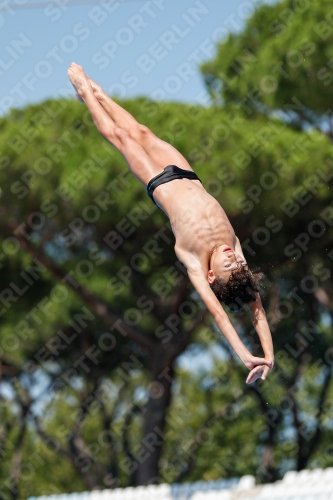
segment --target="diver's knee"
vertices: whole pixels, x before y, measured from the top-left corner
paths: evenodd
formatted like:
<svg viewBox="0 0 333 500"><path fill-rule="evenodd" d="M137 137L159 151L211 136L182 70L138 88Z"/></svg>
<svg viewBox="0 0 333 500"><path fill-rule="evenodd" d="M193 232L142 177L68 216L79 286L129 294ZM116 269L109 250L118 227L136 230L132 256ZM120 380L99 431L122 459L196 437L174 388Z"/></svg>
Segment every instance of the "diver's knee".
<svg viewBox="0 0 333 500"><path fill-rule="evenodd" d="M123 144L127 142L130 138L130 134L124 129L120 127L116 127L114 131L114 134L117 139Z"/></svg>
<svg viewBox="0 0 333 500"><path fill-rule="evenodd" d="M154 135L152 131L147 126L140 124L139 123L137 133L139 137L140 142L144 142L148 141L154 137Z"/></svg>

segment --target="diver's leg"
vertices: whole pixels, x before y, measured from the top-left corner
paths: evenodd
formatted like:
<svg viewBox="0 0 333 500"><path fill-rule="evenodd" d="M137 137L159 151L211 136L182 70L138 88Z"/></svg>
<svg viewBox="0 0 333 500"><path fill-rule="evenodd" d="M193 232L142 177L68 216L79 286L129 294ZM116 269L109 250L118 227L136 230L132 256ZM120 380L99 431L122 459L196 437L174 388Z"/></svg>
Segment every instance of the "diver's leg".
<svg viewBox="0 0 333 500"><path fill-rule="evenodd" d="M186 170L193 170L182 154L170 144L159 138L147 127L138 123L133 116L112 100L103 90L98 84L88 77L94 91L94 95L104 109L113 121L120 127L127 131L129 135L139 143L145 150L148 156L163 169L168 165L172 164Z"/></svg>
<svg viewBox="0 0 333 500"><path fill-rule="evenodd" d="M116 124L118 126L127 131L134 139L138 139L138 130L140 125L134 117L128 112L109 97L102 88L102 87L95 82L89 77L88 77L96 98L104 109Z"/></svg>
<svg viewBox="0 0 333 500"><path fill-rule="evenodd" d="M68 75L78 95L86 105L91 115L98 132L123 155L133 174L146 186L151 178L159 174L163 169L149 157L142 146L135 140L130 135L126 130L118 126L100 104L96 98L90 83L81 66L73 63L68 70Z"/></svg>

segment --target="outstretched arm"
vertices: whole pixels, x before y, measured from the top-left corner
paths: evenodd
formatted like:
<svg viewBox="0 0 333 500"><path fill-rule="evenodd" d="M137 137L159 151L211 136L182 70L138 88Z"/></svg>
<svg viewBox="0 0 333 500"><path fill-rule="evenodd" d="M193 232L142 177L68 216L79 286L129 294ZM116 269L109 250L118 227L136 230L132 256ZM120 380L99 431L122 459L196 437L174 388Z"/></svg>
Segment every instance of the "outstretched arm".
<svg viewBox="0 0 333 500"><path fill-rule="evenodd" d="M266 378L267 374L274 364L274 355L272 338L269 326L267 320L266 316L265 311L262 304L259 293L257 293L257 297L255 301L248 304L248 306L251 312L251 317L253 325L256 330L266 359L271 363L271 367L264 367L263 371L262 378Z"/></svg>
<svg viewBox="0 0 333 500"><path fill-rule="evenodd" d="M197 269L189 268L188 271L189 278L201 297L206 306L213 316L218 326L235 352L248 369L252 370L257 366L266 365L269 369L270 361L263 358L259 358L252 355L245 346L239 337L222 306L212 291L204 274L201 268L199 266Z"/></svg>

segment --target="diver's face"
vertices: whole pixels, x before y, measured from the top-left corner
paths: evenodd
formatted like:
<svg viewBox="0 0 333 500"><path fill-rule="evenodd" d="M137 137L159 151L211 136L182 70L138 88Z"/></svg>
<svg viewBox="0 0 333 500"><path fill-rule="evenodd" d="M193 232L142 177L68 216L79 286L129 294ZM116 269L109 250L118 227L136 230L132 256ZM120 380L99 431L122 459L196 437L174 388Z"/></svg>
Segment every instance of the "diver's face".
<svg viewBox="0 0 333 500"><path fill-rule="evenodd" d="M245 264L244 258L239 254L226 245L222 245L222 246L217 248L217 249L212 256L211 261L211 268L208 273L208 279L209 283L214 283L217 276L224 279L228 280L232 270L234 270L238 268L240 264Z"/></svg>

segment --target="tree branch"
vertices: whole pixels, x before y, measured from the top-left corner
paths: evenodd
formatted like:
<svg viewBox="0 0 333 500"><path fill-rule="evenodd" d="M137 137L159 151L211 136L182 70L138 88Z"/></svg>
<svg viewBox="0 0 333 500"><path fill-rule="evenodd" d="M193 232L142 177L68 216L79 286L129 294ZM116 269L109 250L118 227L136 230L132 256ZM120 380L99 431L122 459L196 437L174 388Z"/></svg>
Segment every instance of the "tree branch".
<svg viewBox="0 0 333 500"><path fill-rule="evenodd" d="M141 409L137 404L133 404L130 409L127 413L124 420L124 424L122 430L122 441L123 449L127 457L131 463L136 463L136 458L132 453L130 448L131 448L129 440L129 431L133 418ZM128 486L134 486L136 482L136 469L130 473L130 480Z"/></svg>
<svg viewBox="0 0 333 500"><path fill-rule="evenodd" d="M332 376L332 372L331 367L327 366L326 371L324 382L318 399L318 403L317 408L319 408L317 418L316 429L314 435L311 439L306 457L302 457L301 469L305 468L311 456L314 452L319 442L322 432L322 428L320 424L321 418L324 408L324 402L326 398L330 384Z"/></svg>
<svg viewBox="0 0 333 500"><path fill-rule="evenodd" d="M107 469L95 459L93 455L86 450L87 446L80 434L84 420L89 413L90 408L95 400L94 396L98 388L99 382L96 380L91 391L83 396L81 400L81 406L71 434L68 440L69 447L74 455L77 457L84 458L88 463L91 462L91 465L102 478L107 475ZM86 476L89 481L90 488L93 488L99 485L87 469L91 467L84 465L82 468L74 463L82 476Z"/></svg>
<svg viewBox="0 0 333 500"><path fill-rule="evenodd" d="M105 321L108 325L114 327L115 323L123 334L149 351L152 351L154 343L153 340L136 329L126 324L121 317L121 316L110 311L106 302L92 294L91 292L77 282L67 274L63 270L56 266L42 253L42 251L36 248L20 234L17 232L18 224L10 223L9 227L14 233L19 241L23 249L30 253L33 257L38 259L43 266L56 278L60 280L76 293L96 314L101 319Z"/></svg>
<svg viewBox="0 0 333 500"><path fill-rule="evenodd" d="M3 357L0 361L0 382L2 382L3 378L3 376L7 376L8 378L17 377L20 373L21 372L19 368L12 362L7 360L7 359Z"/></svg>
<svg viewBox="0 0 333 500"><path fill-rule="evenodd" d="M225 405L217 411L209 416L205 421L201 428L197 431L194 439L189 449L188 453L190 457L186 465L174 481L176 483L180 483L190 474L194 467L197 459L197 455L198 451L203 444L202 436L202 432L210 428L217 420L225 415L232 407L236 402L238 403L245 395L245 393L241 393L241 395L232 402Z"/></svg>
<svg viewBox="0 0 333 500"><path fill-rule="evenodd" d="M52 445L52 449L56 450L72 462L74 461L75 457L73 454L61 446L59 442L49 435L43 430L39 421L39 420L36 415L31 414L31 416L33 420L38 434L43 440L47 445Z"/></svg>
<svg viewBox="0 0 333 500"><path fill-rule="evenodd" d="M20 467L22 455L22 451L23 441L27 426L25 418L26 413L27 412L23 411L24 415L23 416L23 422L20 429L17 439L15 443L14 448L12 460L12 465L10 478L11 480L11 486L10 488L11 492L11 496L13 500L17 500L19 496L19 492L18 490L20 475Z"/></svg>
<svg viewBox="0 0 333 500"><path fill-rule="evenodd" d="M266 427L268 430L268 435L266 440L265 438L265 450L263 454L262 463L262 468L265 472L266 478L271 482L277 479L277 467L272 466L273 454L277 425L281 422L282 416L281 412L279 410L277 417L274 421L274 426L270 424L266 418ZM258 399L263 416L266 415L269 410L272 410L272 407L267 406L267 403L264 398L260 390L259 386L255 385L248 386L249 391L254 393Z"/></svg>
<svg viewBox="0 0 333 500"><path fill-rule="evenodd" d="M91 490L96 486L96 482L89 472L86 467L87 464L82 464L82 460L78 461L78 463L75 463L75 459L80 458L77 454L75 449L70 448L70 452L61 446L59 442L45 432L42 428L38 419L35 415L32 415L38 434L43 440L48 445L52 445L52 448L56 450L68 459L79 471L86 486ZM82 468L84 468L84 472L80 472ZM79 465L80 462L81 468Z"/></svg>
<svg viewBox="0 0 333 500"><path fill-rule="evenodd" d="M2 456L6 443L6 438L12 429L14 425L14 420L13 420L10 422L8 421L3 424L0 428L0 457Z"/></svg>
<svg viewBox="0 0 333 500"><path fill-rule="evenodd" d="M116 487L118 478L117 455L114 445L114 437L111 431L111 426L113 419L115 410L108 416L104 403L101 398L99 401L102 424L106 435L104 442L106 441L107 445L107 450L109 462L108 470L114 480L111 485L109 481L107 486L112 488L112 486Z"/></svg>

